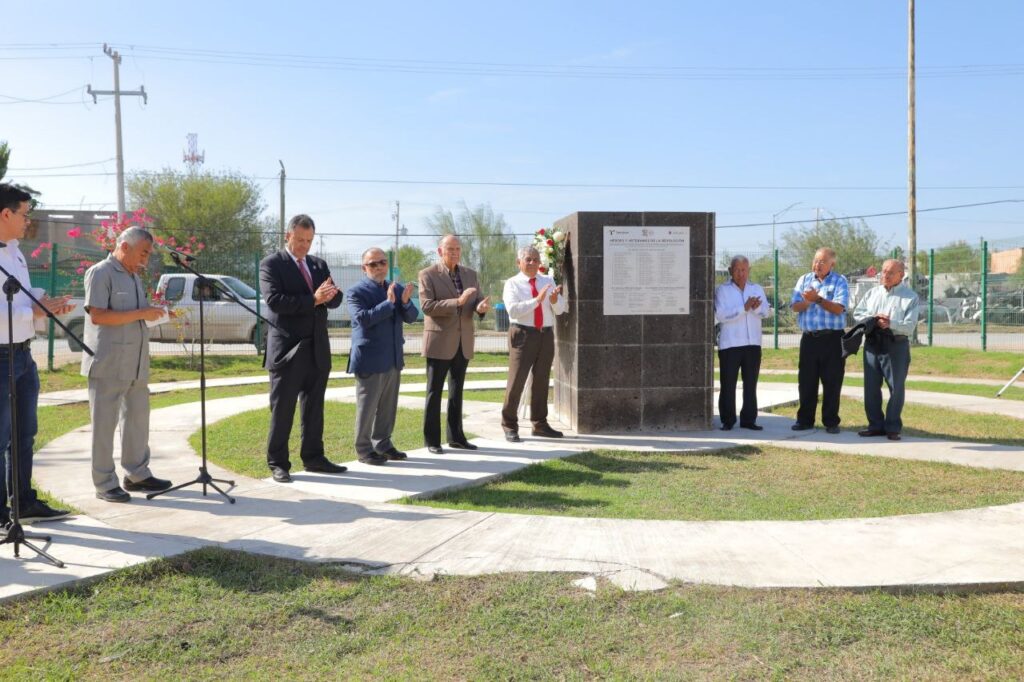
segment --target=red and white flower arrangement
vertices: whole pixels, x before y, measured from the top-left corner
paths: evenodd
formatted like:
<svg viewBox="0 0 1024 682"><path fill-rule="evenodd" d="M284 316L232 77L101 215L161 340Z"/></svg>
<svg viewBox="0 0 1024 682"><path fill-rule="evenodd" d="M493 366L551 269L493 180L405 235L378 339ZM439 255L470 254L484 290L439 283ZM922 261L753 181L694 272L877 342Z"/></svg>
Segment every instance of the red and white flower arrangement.
<svg viewBox="0 0 1024 682"><path fill-rule="evenodd" d="M540 256L541 265L539 271L543 274L550 274L558 284L562 281L562 267L564 260L565 233L560 230L548 228L540 228L534 235L533 244Z"/></svg>

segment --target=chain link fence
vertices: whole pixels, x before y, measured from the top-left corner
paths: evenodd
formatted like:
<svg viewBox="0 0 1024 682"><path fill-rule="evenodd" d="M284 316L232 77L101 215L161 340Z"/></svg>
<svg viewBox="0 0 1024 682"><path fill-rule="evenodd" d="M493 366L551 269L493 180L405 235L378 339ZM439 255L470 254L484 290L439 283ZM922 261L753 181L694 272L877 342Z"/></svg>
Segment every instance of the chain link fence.
<svg viewBox="0 0 1024 682"><path fill-rule="evenodd" d="M916 289L923 300L917 341L926 345L993 350L1024 351L1024 238L972 245L963 243L928 252L919 258ZM151 292L180 312L180 316L152 330L152 354L196 356L199 350L199 302L202 298L207 353L257 355L264 333L251 314L219 292L202 289L194 276L159 255L153 256L146 279ZM52 295L70 294L78 306L62 320L78 336L83 329L84 270L108 254L94 246L25 242L20 246L27 256L33 285ZM751 264L751 281L762 285L775 311L763 323L765 348L797 348L800 333L788 302L797 279L809 269L809 264L791 265L773 251L744 251ZM258 268L264 252L202 253L196 265L257 311L265 313L265 305L258 295ZM80 360L80 347L57 326L40 319L34 352L40 365L52 367ZM338 287L347 290L361 277L361 253L316 253L327 261ZM508 352L500 310L479 321L476 348L482 352ZM502 283L517 272L513 256L505 266L489 266L479 273L484 293L491 296L492 305L500 303ZM350 318L346 304L328 314L333 353L349 352ZM843 272L850 282L851 308L879 279L871 269L865 272ZM422 321L407 327L405 352L420 353L422 346ZM720 252L716 258L716 284L728 280L728 264L734 253ZM414 281L416 272L401 272L392 266L389 280ZM423 262L436 262L436 256Z"/></svg>
<svg viewBox="0 0 1024 682"><path fill-rule="evenodd" d="M1024 349L1024 237L993 242L980 242L976 247L962 242L918 255L916 289L922 303L916 340L923 345L987 350L1016 351ZM789 301L798 278L810 270L810 264L796 265L788 263L773 251L750 251L742 254L749 259L751 266L750 280L762 286L774 308L773 314L763 321L764 345L770 348L790 348L799 346L799 333L795 316L789 308ZM883 258L871 268L856 272L840 272L849 280L851 311L869 290L877 285ZM738 253L723 253L716 256L716 285L728 280L728 262Z"/></svg>
<svg viewBox="0 0 1024 682"><path fill-rule="evenodd" d="M151 329L151 355L197 356L199 351L199 309L202 302L205 353L212 354L255 355L265 341L264 325L258 325L256 317L215 287L201 286L195 275L166 260L158 251L152 258L144 280L155 304L166 303L178 316ZM84 328L84 273L92 264L107 257L107 253L95 247L60 244L51 245L28 242L21 245L27 255L32 285L45 290L51 296L70 294L77 307L60 319L79 338ZM216 280L253 310L265 315L265 303L259 295L258 266L265 253L235 252L230 258L221 253L214 263L204 252L193 265L204 275ZM37 340L32 350L40 366L53 367L80 360L81 346L58 326L44 319L37 322ZM327 261L335 283L345 292L362 277L361 253L313 253ZM338 354L349 352L351 321L348 307L344 302L339 308L329 311L328 321L332 352ZM482 352L507 352L507 335L498 328L497 316L492 313L477 323L476 350ZM503 282L518 271L513 259L507 267L480 273L481 287L494 305L500 302ZM422 312L418 323L407 325L405 352L420 353L422 346ZM416 281L417 272L402 272L391 266L388 280ZM412 301L420 309L417 293Z"/></svg>

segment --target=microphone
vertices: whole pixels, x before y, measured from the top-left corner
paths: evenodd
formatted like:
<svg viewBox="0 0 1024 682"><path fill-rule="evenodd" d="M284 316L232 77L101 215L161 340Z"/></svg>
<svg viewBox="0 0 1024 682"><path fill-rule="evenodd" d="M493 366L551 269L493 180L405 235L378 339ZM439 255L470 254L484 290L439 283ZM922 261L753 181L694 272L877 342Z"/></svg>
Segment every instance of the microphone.
<svg viewBox="0 0 1024 682"><path fill-rule="evenodd" d="M161 245L161 248L170 253L173 260L181 259L188 263L196 261L196 259L193 255L186 254L171 247L166 245Z"/></svg>

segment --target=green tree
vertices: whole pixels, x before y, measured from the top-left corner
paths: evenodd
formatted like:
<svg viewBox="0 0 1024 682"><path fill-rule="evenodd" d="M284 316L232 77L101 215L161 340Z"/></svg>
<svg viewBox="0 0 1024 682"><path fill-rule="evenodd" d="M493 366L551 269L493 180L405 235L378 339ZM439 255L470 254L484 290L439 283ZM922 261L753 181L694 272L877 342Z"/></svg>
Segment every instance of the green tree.
<svg viewBox="0 0 1024 682"><path fill-rule="evenodd" d="M449 210L438 208L434 215L427 219L427 226L439 237L448 234L458 234L462 245L462 262L478 272L482 293L491 297L492 304L500 300L505 280L516 273L516 239L501 214L496 214L488 204L479 205L472 210L464 204L457 214Z"/></svg>
<svg viewBox="0 0 1024 682"><path fill-rule="evenodd" d="M791 228L782 233L781 239L780 258L804 272L809 271L816 251L823 247L833 248L837 255L837 270L844 274L862 272L872 266L878 267L889 252L888 243L881 240L875 231L862 220L857 222L828 219L816 224Z"/></svg>
<svg viewBox="0 0 1024 682"><path fill-rule="evenodd" d="M980 247L973 246L965 241L959 240L934 249L934 272L939 273L979 273L981 266L981 252ZM928 253L922 251L919 262L923 261L922 273L928 273Z"/></svg>
<svg viewBox="0 0 1024 682"><path fill-rule="evenodd" d="M0 141L0 180L2 182L6 175L11 154L11 149L6 141ZM36 198L41 194L27 185L12 183L16 187L28 193L33 197L31 201L33 208L36 204L37 200Z"/></svg>
<svg viewBox="0 0 1024 682"><path fill-rule="evenodd" d="M161 173L135 173L126 181L130 205L137 208L145 208L153 220L153 229L179 238L184 235L197 237L206 245L201 265L207 273L232 274L255 282L255 262L266 248L264 231L271 222L263 215L267 207L260 188L253 180L237 174L192 173L184 174L165 168Z"/></svg>
<svg viewBox="0 0 1024 682"><path fill-rule="evenodd" d="M399 246L396 261L396 265L399 273L397 277L403 282L415 281L419 271L429 266L433 261L432 255L417 246L409 244Z"/></svg>

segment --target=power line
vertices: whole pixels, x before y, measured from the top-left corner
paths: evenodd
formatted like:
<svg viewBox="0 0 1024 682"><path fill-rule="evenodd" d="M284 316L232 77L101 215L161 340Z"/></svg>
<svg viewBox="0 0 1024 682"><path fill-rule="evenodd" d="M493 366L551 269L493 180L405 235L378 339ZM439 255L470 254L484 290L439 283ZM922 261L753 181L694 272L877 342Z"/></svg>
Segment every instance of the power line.
<svg viewBox="0 0 1024 682"><path fill-rule="evenodd" d="M83 167L102 164L117 160L113 157L107 159L81 163L47 167L25 168L8 168L9 171L29 171L50 170L72 168Z"/></svg>
<svg viewBox="0 0 1024 682"><path fill-rule="evenodd" d="M404 184L409 185L515 187L561 189L657 189L680 190L746 190L793 191L905 191L905 186L866 185L862 186L818 185L693 185L678 184L600 183L562 182L550 183L499 181L433 180L380 178L344 178L288 177L295 182L354 184ZM951 191L1000 190L1015 190L1024 189L1024 185L979 185L937 186L919 186L919 189ZM38 174L24 177L29 178L80 177L101 177L114 175L108 171L90 173ZM169 174L163 171L135 171L135 175L151 176L180 175L176 173ZM278 180L278 176L244 176L257 181Z"/></svg>
<svg viewBox="0 0 1024 682"><path fill-rule="evenodd" d="M1024 199L1002 199L988 201L917 209L918 213L939 212L994 205L1024 203ZM837 221L906 215L907 209L897 211L839 216L831 216L828 220ZM391 233L322 232L323 236L391 237ZM773 226L773 222L762 222L728 225L716 225L716 229L732 229ZM102 226L100 221L71 221L55 219L47 219L48 223L84 226ZM169 228L155 225L150 228L172 233L183 232L194 232L197 228ZM792 225L813 222L812 220L793 220L789 221L775 221L775 225ZM258 231L245 229L229 230L218 229L218 232L224 234L229 233L248 234ZM404 235L411 237L428 237L437 236L432 233ZM532 236L534 231L523 233L506 233L512 236ZM277 234L274 230L267 234Z"/></svg>
<svg viewBox="0 0 1024 682"><path fill-rule="evenodd" d="M78 86L67 91L40 98L25 98L9 95L0 94L0 98L6 99L11 101L0 103L9 105L30 103L43 104L78 104L81 100L59 102L54 100L72 93L80 92L84 86Z"/></svg>

